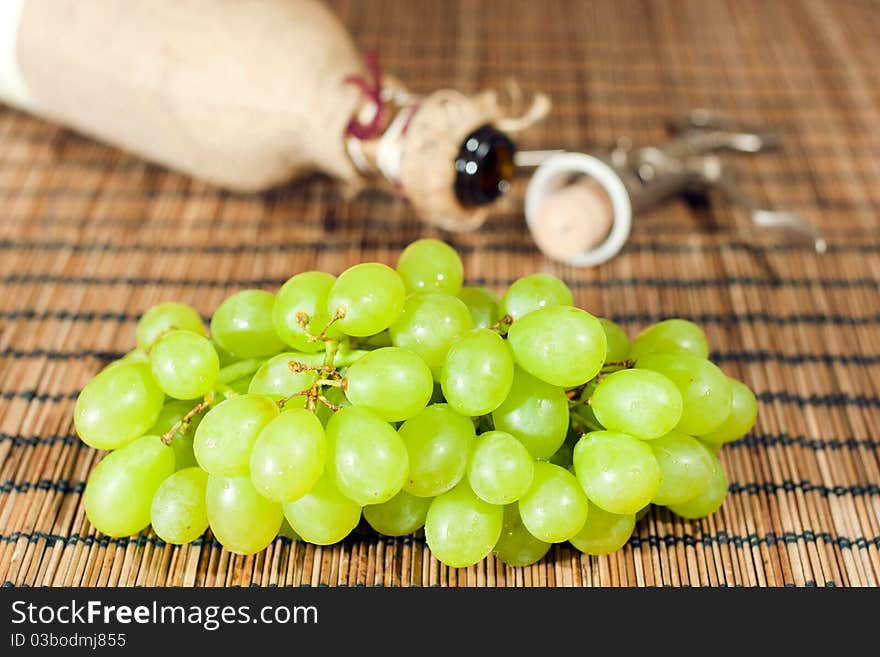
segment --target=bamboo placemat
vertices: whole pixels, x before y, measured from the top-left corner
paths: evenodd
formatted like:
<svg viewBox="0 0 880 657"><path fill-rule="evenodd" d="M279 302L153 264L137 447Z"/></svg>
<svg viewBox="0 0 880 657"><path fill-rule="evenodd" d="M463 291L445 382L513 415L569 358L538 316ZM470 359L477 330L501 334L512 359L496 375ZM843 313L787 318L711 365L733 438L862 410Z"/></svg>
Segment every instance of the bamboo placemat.
<svg viewBox="0 0 880 657"><path fill-rule="evenodd" d="M693 106L709 107L785 130L785 146L779 153L735 158L749 194L798 211L822 228L831 244L825 257L772 238L754 241L743 230L745 215L721 202L705 206L673 202L639 220L629 245L619 257L598 269L578 270L553 264L536 252L519 213L525 181L515 183L509 206L476 234L443 235L423 227L405 204L375 192L345 203L334 183L318 177L258 196L228 194L10 109L0 107L0 581L13 585L453 585L577 586L610 585L876 586L880 578L880 222L880 4L861 0L796 2L673 0L662 2L340 2L333 2L362 47L376 49L384 66L421 92L448 85L470 92L515 76L526 90L546 90L556 103L549 119L522 139L522 148L606 146L624 134L640 145L664 138L663 120ZM686 522L655 509L625 549L609 557L589 558L560 545L532 568L509 568L492 559L460 572L440 565L418 537L395 540L360 531L340 545L323 549L279 539L265 553L246 558L228 554L209 538L181 549L166 546L152 534L125 541L97 537L84 516L80 493L100 454L78 442L70 422L76 392L110 359L132 347L138 314L162 300L182 300L208 315L229 292L254 285L274 289L295 271L314 268L335 272L364 259L394 263L401 247L420 236L441 236L461 250L468 280L500 290L518 275L547 270L569 282L580 306L621 321L630 332L667 316L690 317L705 326L717 363L756 390L761 405L757 425L747 438L722 450L732 489L721 511L704 521Z"/></svg>

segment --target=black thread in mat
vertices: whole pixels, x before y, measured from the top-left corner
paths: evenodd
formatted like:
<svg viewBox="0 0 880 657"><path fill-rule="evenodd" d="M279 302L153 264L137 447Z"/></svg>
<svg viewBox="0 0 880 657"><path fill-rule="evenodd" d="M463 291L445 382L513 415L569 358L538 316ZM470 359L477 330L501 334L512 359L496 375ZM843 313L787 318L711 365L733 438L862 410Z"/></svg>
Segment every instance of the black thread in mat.
<svg viewBox="0 0 880 657"><path fill-rule="evenodd" d="M312 253L319 249L325 251L350 251L354 249L391 249L401 251L413 240L381 241L362 240L346 241L327 236L320 241L310 242L299 240L292 242L275 241L260 243L228 245L208 244L197 245L191 244L95 242L83 243L67 240L39 242L27 240L0 240L0 250L13 251L37 251L41 252L68 251L76 253L138 253L236 255L260 253ZM642 252L668 254L716 253L744 251L758 253L785 253L814 250L812 243L776 243L766 244L735 241L707 244L660 243L661 242L631 242L625 246L627 251L635 253ZM511 240L501 243L484 243L473 245L453 239L448 241L461 255L493 253L538 254L538 250L535 244L528 240L524 241L514 234ZM880 243L866 242L851 244L828 244L827 254L863 254L880 253Z"/></svg>
<svg viewBox="0 0 880 657"><path fill-rule="evenodd" d="M57 443L62 443L66 445L73 445L79 443L79 437L74 433L62 434L56 433L27 435L19 434L13 434L5 432L0 432L0 442L10 441L15 446L26 446L49 445Z"/></svg>
<svg viewBox="0 0 880 657"><path fill-rule="evenodd" d="M677 289L727 288L737 286L777 289L786 288L855 289L861 288L880 289L880 279L863 277L851 278L765 278L749 276L734 276L719 278L669 278L630 276L632 277L585 280L580 279L564 281L571 289L590 288L643 287ZM43 284L109 286L121 285L134 286L231 288L232 289L275 286L281 286L290 277L266 277L230 280L219 280L208 278L178 278L135 276L69 276L45 273L32 274L8 274L0 277L0 284L10 285L25 284ZM518 278L498 278L478 277L465 280L467 285L494 287L508 287Z"/></svg>
<svg viewBox="0 0 880 657"><path fill-rule="evenodd" d="M774 403L793 404L803 407L809 406L832 407L855 406L861 408L880 408L880 396L859 394L853 395L846 393L835 393L802 395L785 391L769 391L753 390L758 401L765 403ZM79 394L79 390L65 393L53 393L39 392L33 389L0 391L0 399L20 399L31 402L44 403L55 403L67 400L75 400Z"/></svg>
<svg viewBox="0 0 880 657"><path fill-rule="evenodd" d="M850 218L845 213L876 213L880 208L880 203L847 199L820 198L812 201L787 200L784 204L787 210L824 210L825 219L831 223L831 214L835 213L833 224L833 238L837 240L848 238L872 238L876 236L876 227L866 225L858 219L852 223L847 223ZM30 220L29 225L35 227L113 228L146 227L154 231L172 229L179 230L181 226L180 218L163 216L146 218L140 216L106 215L99 216L77 215L70 216L43 213ZM216 217L203 217L187 218L185 225L188 230L224 229L257 226L264 228L291 225L290 212L301 212L300 205L305 206L320 202L319 198L291 198L281 199L289 204L288 213L273 212L272 216ZM350 220L345 224L370 230L393 231L421 229L422 225L413 213L397 219L384 219L379 212L372 210L368 216ZM697 218L691 215L677 222L662 220L655 216L639 217L645 232L653 236L680 237L683 231L692 230ZM480 230L481 235L511 235L511 227L524 229L524 214L499 211L492 214ZM308 222L304 225L320 226L321 222ZM334 195L332 201L337 204L342 200ZM356 204L361 200L359 196L352 203ZM455 239L444 235L445 240ZM631 237L637 239L638 233Z"/></svg>
<svg viewBox="0 0 880 657"><path fill-rule="evenodd" d="M875 438L811 438L801 435L792 436L786 433L751 433L741 439L725 444L723 449L733 449L761 447L765 448L777 446L783 447L798 446L813 451L821 451L828 450L835 451L844 449L852 451L865 450L876 451L880 448L880 444Z"/></svg>
<svg viewBox="0 0 880 657"><path fill-rule="evenodd" d="M607 316L614 321L623 324L652 324L669 319L684 317L701 325L708 324L727 326L746 324L767 324L775 326L806 325L862 326L880 323L880 313L871 315L853 316L836 314L802 313L779 315L763 311L748 311L725 313L695 313L679 314L638 312L628 313L613 313ZM40 310L29 308L0 310L0 320L14 321L18 320L41 321L51 320L76 322L106 322L125 323L138 321L143 313L134 313L105 311L68 310L64 309ZM210 323L210 316L202 315L203 322Z"/></svg>
<svg viewBox="0 0 880 657"><path fill-rule="evenodd" d="M842 450L857 451L861 450L876 451L880 450L880 442L872 438L856 438L852 437L842 438L829 437L823 438L809 438L803 435L792 436L787 433L763 433L751 433L741 439L725 444L723 449L730 450L742 449L797 446L812 451L837 451ZM51 445L57 443L62 443L66 445L79 444L79 438L75 433L61 434L35 434L29 435L0 432L0 442L8 441L17 446Z"/></svg>
<svg viewBox="0 0 880 657"><path fill-rule="evenodd" d="M729 545L738 549L800 543L821 543L833 545L841 549L856 549L863 550L873 547L880 547L880 536L869 537L861 536L854 538L839 536L823 531L805 530L801 532L767 532L763 534L753 533L743 536L722 531L696 535L687 533L677 534L634 534L627 543L634 548L645 546L654 548L664 546L709 547L717 545ZM141 535L134 537L111 538L106 536L82 535L75 533L64 535L37 531L32 532L16 531L9 534L0 534L0 542L13 543L23 539L32 544L44 540L49 545L60 544L108 547L112 545L118 548L124 548L130 545L141 547L148 545L161 548L168 545L159 538ZM387 537L373 535L343 538L343 545L372 544L425 545L425 539L419 536ZM217 539L200 537L190 545L209 545L217 548L221 547ZM274 541L290 545L291 539L279 536Z"/></svg>
<svg viewBox="0 0 880 657"><path fill-rule="evenodd" d="M18 493L26 493L33 490L39 490L57 492L64 494L79 494L84 492L86 481L70 481L62 479L42 479L34 482L8 480L0 483L0 493L8 494L14 491Z"/></svg>
<svg viewBox="0 0 880 657"><path fill-rule="evenodd" d="M635 535L627 543L635 548L644 545L652 547L683 545L690 547L718 545L731 545L737 548L756 547L761 545L774 546L779 544L814 543L820 542L837 546L842 549L866 549L873 546L880 546L880 536L850 538L832 535L830 532L806 530L798 533L792 532L781 533L769 532L762 535L755 533L744 536L731 534L721 531L714 535L709 534L700 536L685 534L681 535L669 534L661 536L650 535L646 536Z"/></svg>
<svg viewBox="0 0 880 657"><path fill-rule="evenodd" d="M820 364L830 366L839 364L872 367L880 363L880 354L783 353L772 352L765 350L743 350L739 351L713 351L708 358L716 363L762 363L773 362L789 365ZM12 360L38 359L57 360L96 359L104 361L112 361L123 357L127 352L117 351L84 349L68 351L38 348L26 349L17 349L10 346L0 350L0 357Z"/></svg>
<svg viewBox="0 0 880 657"><path fill-rule="evenodd" d="M756 495L760 493L771 495L780 492L791 492L816 493L823 497L871 497L880 496L880 484L857 484L828 486L804 480L798 481L784 480L780 482L749 482L745 483L731 482L728 489L729 495ZM80 481L42 479L37 481L20 481L8 480L0 483L0 494L25 493L34 490L50 491L65 494L79 494L83 492L86 482Z"/></svg>

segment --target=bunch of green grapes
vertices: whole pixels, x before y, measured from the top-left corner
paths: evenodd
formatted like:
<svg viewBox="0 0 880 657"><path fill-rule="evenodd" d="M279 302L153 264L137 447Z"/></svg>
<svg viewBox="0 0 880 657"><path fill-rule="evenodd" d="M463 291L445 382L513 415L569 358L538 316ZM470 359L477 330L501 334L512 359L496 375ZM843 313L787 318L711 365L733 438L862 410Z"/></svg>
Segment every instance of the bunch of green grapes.
<svg viewBox="0 0 880 657"><path fill-rule="evenodd" d="M671 319L647 328L631 342L620 326L575 307L572 293L561 280L545 274L528 275L514 282L500 300L485 288L463 286L463 262L443 241L419 240L402 251L396 270L379 263L358 264L336 276L315 271L296 274L275 293L246 289L227 298L215 311L208 331L193 307L168 302L150 309L137 324L137 349L103 369L81 392L75 408L75 426L85 444L110 452L91 473L83 499L90 523L109 536L128 536L151 527L162 540L176 545L193 541L210 528L215 538L231 552L253 555L281 534L324 546L344 539L363 520L382 535L399 536L423 530L429 548L441 562L454 567L470 566L493 552L505 563L524 566L543 558L552 544L567 541L586 554L606 554L624 546L634 530L636 515L654 503L690 520L716 512L727 493L727 480L718 453L721 446L748 433L758 410L753 392L712 365L704 332L688 320Z"/></svg>

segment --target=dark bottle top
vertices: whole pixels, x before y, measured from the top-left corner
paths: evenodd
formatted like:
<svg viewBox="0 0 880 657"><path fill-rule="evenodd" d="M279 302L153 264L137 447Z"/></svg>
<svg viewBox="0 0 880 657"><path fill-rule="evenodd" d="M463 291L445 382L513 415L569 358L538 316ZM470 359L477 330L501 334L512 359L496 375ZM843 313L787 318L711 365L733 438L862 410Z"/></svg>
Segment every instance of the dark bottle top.
<svg viewBox="0 0 880 657"><path fill-rule="evenodd" d="M478 128L465 138L454 163L456 174L454 189L457 200L464 206L484 205L492 202L508 190L514 171L514 160L515 146L508 136L491 125L487 124Z"/></svg>

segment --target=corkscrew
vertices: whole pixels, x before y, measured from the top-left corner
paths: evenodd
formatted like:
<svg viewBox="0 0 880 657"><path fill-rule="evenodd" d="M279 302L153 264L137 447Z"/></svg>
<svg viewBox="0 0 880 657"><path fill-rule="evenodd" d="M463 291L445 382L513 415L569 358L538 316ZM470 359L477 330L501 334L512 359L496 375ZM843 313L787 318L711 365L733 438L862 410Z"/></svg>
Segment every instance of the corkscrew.
<svg viewBox="0 0 880 657"><path fill-rule="evenodd" d="M699 108L668 123L672 138L664 144L635 148L629 139L620 139L614 149L604 155L561 151L518 151L515 160L518 167L536 167L528 186L525 199L525 213L528 226L538 246L549 257L576 266L592 266L604 262L620 251L629 236L633 216L681 193L707 194L714 189L729 202L745 210L754 226L760 229L779 229L810 242L817 253L826 252L827 244L817 229L802 217L790 211L768 208L748 196L739 186L732 170L722 159L720 152L757 153L779 147L782 138L777 132L741 123Z"/></svg>

